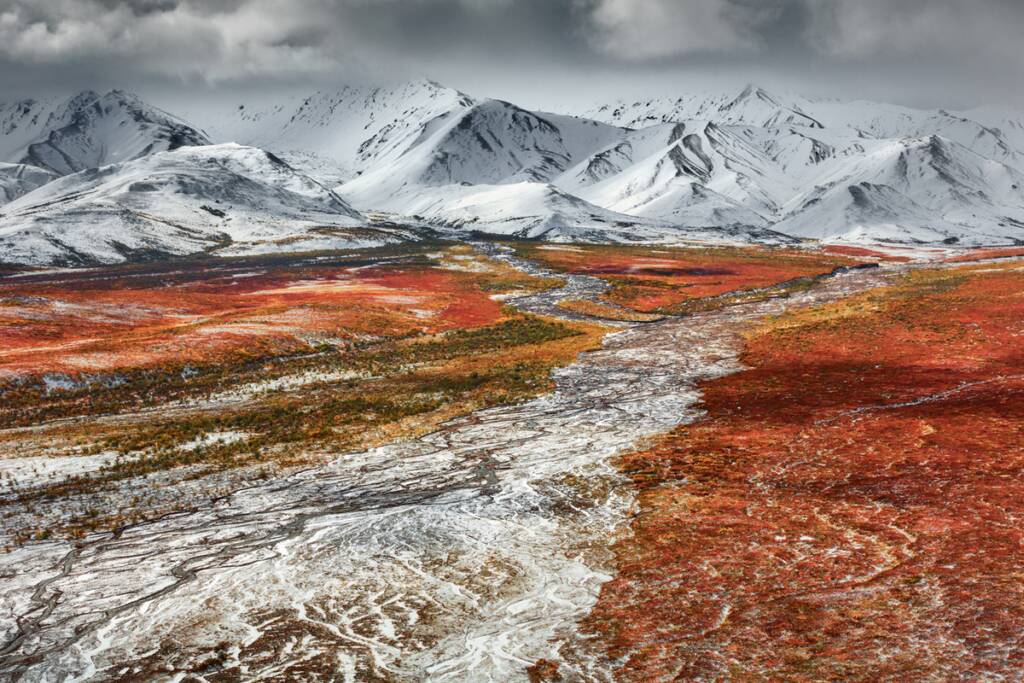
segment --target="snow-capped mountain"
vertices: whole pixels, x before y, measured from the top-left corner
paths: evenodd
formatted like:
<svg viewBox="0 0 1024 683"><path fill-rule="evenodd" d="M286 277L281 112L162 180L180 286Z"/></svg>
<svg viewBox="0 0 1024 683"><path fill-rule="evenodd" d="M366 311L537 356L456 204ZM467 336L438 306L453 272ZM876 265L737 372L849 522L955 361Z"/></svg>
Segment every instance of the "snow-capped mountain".
<svg viewBox="0 0 1024 683"><path fill-rule="evenodd" d="M362 209L389 212L406 219L426 221L432 225L543 239L673 240L694 238L695 228L704 230L709 241L775 239L779 237L764 230L767 221L723 198L715 207L714 191L687 188L691 195L704 194L701 206L687 210L624 211L598 192L593 199L577 192L587 183L570 181L574 176L593 177L601 162L593 157L622 148L664 148L670 141L644 142L642 134L578 117L528 111L502 100L462 100L458 109L424 122L415 140L401 150L371 164L355 178L339 186L337 191Z"/></svg>
<svg viewBox="0 0 1024 683"><path fill-rule="evenodd" d="M438 227L528 238L565 239L601 235L610 230L616 232L654 228L652 222L617 213L595 206L544 183L526 181L500 185L451 185L407 192L395 197L390 206L400 215L414 218Z"/></svg>
<svg viewBox="0 0 1024 683"><path fill-rule="evenodd" d="M102 95L88 90L62 102L51 100L26 100L0 106L0 161L13 162L35 166L63 175L112 163L117 163L184 146L210 144L208 139L186 123L144 102L136 96L118 89Z"/></svg>
<svg viewBox="0 0 1024 683"><path fill-rule="evenodd" d="M1024 171L1024 148L1008 139L999 129L972 118L943 110L931 111L917 110L901 106L868 102L841 102L830 100L814 104L814 111L832 129L848 128L871 138L880 139L920 138L935 135L960 144L981 155L1017 168Z"/></svg>
<svg viewBox="0 0 1024 683"><path fill-rule="evenodd" d="M390 205L399 218L429 225L454 237L479 233L560 242L648 242L671 243L693 242L741 244L754 242L776 244L795 241L769 229L738 223L692 228L679 223L621 213L598 206L547 183L535 182L518 182L495 185L450 185L409 190L395 196Z"/></svg>
<svg viewBox="0 0 1024 683"><path fill-rule="evenodd" d="M332 91L317 91L302 97L291 96L278 101L267 102L259 100L242 102L223 108L203 109L198 107L184 116L194 121L214 140L260 147L272 151L300 170L315 173L324 180L339 183L352 178L372 164L393 159L413 145L433 126L440 126L452 116L473 106L478 101L465 94L428 80L418 80L391 87L366 87L344 86Z"/></svg>
<svg viewBox="0 0 1024 683"><path fill-rule="evenodd" d="M771 165L749 141L706 120L661 124L627 133L620 142L594 154L556 180L559 185L599 205L632 214L666 220L692 227L727 225L765 226L769 215L776 210L779 196L787 193L789 187L775 188L772 183L780 174L764 167Z"/></svg>
<svg viewBox="0 0 1024 683"><path fill-rule="evenodd" d="M274 150L327 182L342 180L336 190L361 210L386 212L409 219L450 220L454 226L468 223L463 206L480 207L476 223L504 233L510 225L540 225L553 216L572 216L591 227L594 208L684 230L730 227L757 231L771 226L790 227L798 236L821 236L830 239L893 239L930 242L962 237L968 244L978 240L1015 241L1020 237L1013 197L994 198L961 191L956 202L929 199L947 192L949 183L941 173L918 174L893 187L866 169L889 151L931 136L1011 170L1024 166L1017 142L1002 129L1017 130L1013 116L999 115L1002 126L958 114L865 102L843 103L772 93L753 85L736 92L607 104L570 116L528 111L507 102L476 98L429 81L415 81L398 87L370 89L346 88L330 94L322 92L262 111L244 104L204 128L214 136L232 134ZM837 210L838 219L811 229L802 220L817 220L809 209L829 189L848 202L864 183L877 186L891 212ZM974 164L954 184L977 189L987 182L984 170ZM517 202L502 185L515 185L530 197ZM572 206L590 206L584 213L563 210L566 197ZM900 221L899 205L906 205L906 221Z"/></svg>
<svg viewBox="0 0 1024 683"><path fill-rule="evenodd" d="M531 111L501 100L478 98L422 79L390 88L345 87L270 103L243 102L178 119L124 92L82 93L67 100L25 100L0 107L0 193L0 260L39 263L106 261L209 250L225 253L258 248L315 248L362 243L352 230L365 224L357 210L386 215L393 223L426 224L454 235L475 231L553 240L776 241L783 237L837 241L887 241L970 245L1024 243L1024 113L986 108L966 112L928 111L872 102L846 103L770 93L753 85L739 92L603 104L580 116ZM411 236L361 228L366 244Z"/></svg>
<svg viewBox="0 0 1024 683"><path fill-rule="evenodd" d="M417 140L401 153L379 161L356 178L340 186L339 191L360 207L394 210L393 198L411 188L532 182L546 182L563 173L579 160L622 136L622 129L571 117L533 113L505 102L486 100L424 124Z"/></svg>
<svg viewBox="0 0 1024 683"><path fill-rule="evenodd" d="M770 94L760 88L748 87L734 97L718 95L600 105L589 113L612 125L642 126L632 137L648 135L670 124L702 129L702 149L713 164L696 166L682 143L653 152L629 167L620 158L616 177L577 192L594 203L630 213L652 216L650 208L671 205L680 188L697 180L704 192L681 203L692 211L707 197L726 198L766 219L776 230L796 236L832 240L939 242L970 244L1015 243L1024 239L1024 200L1020 193L1024 154L1018 145L1024 131L1024 116L1005 111L979 110L962 114L919 110L879 103L820 100ZM679 161L673 178L671 157Z"/></svg>
<svg viewBox="0 0 1024 683"><path fill-rule="evenodd" d="M545 181L565 170L576 158L622 135L618 128L573 117L527 111L508 102L470 96L428 80L417 80L397 86L376 88L344 87L332 92L318 91L307 96L267 106L242 103L218 112L195 114L203 129L216 141L229 141L266 148L308 173L320 173L324 181L351 182L372 173L365 186L385 181L392 189L407 184L441 185L451 183L483 184L500 182Z"/></svg>
<svg viewBox="0 0 1024 683"><path fill-rule="evenodd" d="M997 134L1001 139L1005 141L1019 154L1024 153L1024 111L1017 110L1001 107L980 107L958 114L964 118L980 123Z"/></svg>
<svg viewBox="0 0 1024 683"><path fill-rule="evenodd" d="M955 142L934 136L891 141L862 156L837 166L814 188L793 200L794 208L776 227L790 234L821 239L840 235L863 239L946 241L953 243L982 244L1011 242L1024 237L1024 174L1004 164L984 157Z"/></svg>
<svg viewBox="0 0 1024 683"><path fill-rule="evenodd" d="M691 94L676 98L659 98L630 102L604 103L581 110L580 115L614 125L632 128L642 128L661 123L671 123L690 120L708 120L720 125L736 125L767 129L794 127L848 131L866 138L887 139L939 135L964 145L981 154L1004 161L1019 159L1024 138L1024 116L1019 112L986 108L959 113L942 110L923 110L879 102L805 98L799 95L770 93L762 88L749 85L737 94ZM1003 133L1008 130L1013 139Z"/></svg>
<svg viewBox="0 0 1024 683"><path fill-rule="evenodd" d="M630 102L603 103L583 111L583 116L612 124L636 129L663 123L671 123L689 120L709 120L721 124L735 124L759 127L774 127L782 125L797 125L821 128L822 124L803 108L807 101L800 98L780 98L757 86L749 85L738 93L688 94L673 98L660 98Z"/></svg>
<svg viewBox="0 0 1024 683"><path fill-rule="evenodd" d="M233 253L286 249L301 250L375 245L401 236L365 230L365 219L328 188L300 174L272 154L253 148L229 144L181 149L151 154L142 158L66 175L0 208L0 251L8 261L39 265L104 263L206 252Z"/></svg>

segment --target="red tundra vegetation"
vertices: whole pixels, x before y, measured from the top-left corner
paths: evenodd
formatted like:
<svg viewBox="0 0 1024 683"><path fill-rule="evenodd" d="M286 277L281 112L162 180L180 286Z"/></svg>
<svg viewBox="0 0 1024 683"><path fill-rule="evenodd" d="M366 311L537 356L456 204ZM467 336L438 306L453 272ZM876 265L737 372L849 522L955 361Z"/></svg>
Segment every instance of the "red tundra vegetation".
<svg viewBox="0 0 1024 683"><path fill-rule="evenodd" d="M0 506L25 505L33 516L17 533L17 543L58 533L77 536L173 512L257 479L392 440L428 432L447 419L487 407L521 401L550 390L552 369L599 345L607 327L531 316L499 303L503 295L546 289L562 281L527 275L464 246L419 243L363 253L185 261L63 272L25 272L0 280L0 458L100 456L107 459L98 469L19 487Z"/></svg>
<svg viewBox="0 0 1024 683"><path fill-rule="evenodd" d="M881 261L900 262L908 262L912 259L907 256L899 255L897 250L891 250L888 252L862 247L847 245L827 245L821 248L823 252L829 254Z"/></svg>
<svg viewBox="0 0 1024 683"><path fill-rule="evenodd" d="M947 261L954 262L968 262L993 259L1013 258L1017 257L1024 256L1024 247L998 247L992 248L975 249L962 253L956 254L948 258Z"/></svg>
<svg viewBox="0 0 1024 683"><path fill-rule="evenodd" d="M46 372L91 373L172 363L219 362L258 354L285 353L304 348L316 338L345 342L372 335L396 337L492 324L501 316L501 305L479 286L480 274L449 269L429 260L412 258L396 263L360 259L260 257L256 258L114 267L75 272L29 274L0 280L0 379Z"/></svg>
<svg viewBox="0 0 1024 683"><path fill-rule="evenodd" d="M1024 273L1018 263L912 273L895 285L812 310L787 314L750 332L743 360L751 369L704 385L707 419L678 428L652 449L626 456L620 464L641 492L632 535L617 544L618 576L604 587L586 627L604 636L611 656L624 659L622 679L637 681L731 680L760 681L998 680L1017 678L1024 665L1024 390Z"/></svg>
<svg viewBox="0 0 1024 683"><path fill-rule="evenodd" d="M688 311L688 305L702 299L778 285L800 279L825 274L840 266L854 264L854 260L842 256L792 249L723 247L715 248L665 248L645 246L599 245L528 245L519 245L518 250L524 257L541 262L553 270L600 277L613 285L606 297L612 302L641 312L682 313Z"/></svg>

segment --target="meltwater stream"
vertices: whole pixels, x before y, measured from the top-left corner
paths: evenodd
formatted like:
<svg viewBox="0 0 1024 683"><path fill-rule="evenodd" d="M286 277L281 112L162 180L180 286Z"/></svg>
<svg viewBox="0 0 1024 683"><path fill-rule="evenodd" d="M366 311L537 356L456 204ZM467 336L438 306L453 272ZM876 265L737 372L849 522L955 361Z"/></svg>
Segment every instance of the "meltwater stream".
<svg viewBox="0 0 1024 683"><path fill-rule="evenodd" d="M627 482L614 467L614 457L699 414L696 382L738 370L739 334L746 322L793 307L818 303L883 283L883 272L843 273L795 297L741 305L719 312L629 326L608 336L602 350L581 355L575 364L555 372L555 391L523 404L485 410L449 422L428 436L343 456L327 464L239 492L199 512L175 515L72 546L65 543L35 543L0 556L0 624L0 678L28 681L85 680L176 680L525 681L527 666L542 658L559 661L566 680L612 680L614 667L576 626L613 570L609 546L626 529L633 497ZM565 288L515 301L523 309L552 314L559 299L594 296L604 285L599 281L571 276Z"/></svg>

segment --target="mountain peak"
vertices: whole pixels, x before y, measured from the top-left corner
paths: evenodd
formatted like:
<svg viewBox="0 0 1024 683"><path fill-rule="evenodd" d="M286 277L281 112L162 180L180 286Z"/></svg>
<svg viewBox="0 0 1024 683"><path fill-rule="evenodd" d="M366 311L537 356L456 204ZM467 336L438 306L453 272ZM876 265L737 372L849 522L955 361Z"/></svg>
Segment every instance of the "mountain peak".
<svg viewBox="0 0 1024 683"><path fill-rule="evenodd" d="M783 103L782 99L769 92L765 88L752 84L747 84L736 97L732 98L728 103L721 107L722 111L726 111L743 106L748 106L762 103L770 107L790 110L800 112L799 108L794 105Z"/></svg>
<svg viewBox="0 0 1024 683"><path fill-rule="evenodd" d="M86 89L75 94L68 98L67 104L78 106L86 105L90 102L99 98L100 96L96 90Z"/></svg>
<svg viewBox="0 0 1024 683"><path fill-rule="evenodd" d="M53 111L50 116L51 125L55 125L59 122L66 122L78 112L94 104L101 97L95 90L83 90L65 100L62 104Z"/></svg>
<svg viewBox="0 0 1024 683"><path fill-rule="evenodd" d="M415 78L409 81L408 84L413 87L423 88L435 90L452 90L452 89L437 81L426 77L421 77L419 78Z"/></svg>
<svg viewBox="0 0 1024 683"><path fill-rule="evenodd" d="M461 91L443 84L435 80L427 78L416 78L405 83L404 88L399 88L406 92L415 93L425 93L429 98L448 97L460 101L465 106L477 101L477 99Z"/></svg>
<svg viewBox="0 0 1024 683"><path fill-rule="evenodd" d="M768 92L762 87L753 83L747 83L742 89L736 99L742 99L755 96L759 97L764 96L768 96Z"/></svg>
<svg viewBox="0 0 1024 683"><path fill-rule="evenodd" d="M760 100L775 106L781 106L779 99L762 87L752 83L748 83L734 99L725 107L727 108L747 100Z"/></svg>
<svg viewBox="0 0 1024 683"><path fill-rule="evenodd" d="M147 106L149 106L141 97L134 93L123 89L112 89L98 99L111 100L134 104L141 104Z"/></svg>
<svg viewBox="0 0 1024 683"><path fill-rule="evenodd" d="M101 169L72 174L45 184L6 205L0 249L7 259L39 265L114 263L155 254L182 255L229 249L281 250L283 244L298 250L347 247L378 243L361 232L366 220L334 192L262 150L228 143L163 151L112 164Z"/></svg>
<svg viewBox="0 0 1024 683"><path fill-rule="evenodd" d="M112 163L124 161L157 152L184 146L208 144L208 140L203 134L176 118L150 105L136 95L119 90L112 90L101 96L93 90L85 90L73 96L51 112L43 125L34 129L14 160L63 175Z"/></svg>
<svg viewBox="0 0 1024 683"><path fill-rule="evenodd" d="M823 128L822 124L804 111L794 102L785 100L754 84L747 84L739 95L720 108L720 112L736 112L736 121L761 126L772 126L782 124L791 124L807 126L814 128Z"/></svg>
<svg viewBox="0 0 1024 683"><path fill-rule="evenodd" d="M139 96L124 90L116 89L110 90L102 94L90 89L79 92L66 100L61 107L51 115L52 125L57 126L58 122L68 123L75 117L80 115L89 108L97 105L101 108L106 108L112 105L126 106L141 109L155 109L147 104Z"/></svg>

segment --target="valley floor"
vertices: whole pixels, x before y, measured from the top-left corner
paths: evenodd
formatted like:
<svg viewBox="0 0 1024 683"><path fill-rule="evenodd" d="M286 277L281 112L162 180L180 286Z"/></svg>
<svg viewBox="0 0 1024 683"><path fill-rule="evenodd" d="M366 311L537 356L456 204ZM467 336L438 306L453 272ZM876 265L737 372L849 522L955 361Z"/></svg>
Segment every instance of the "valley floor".
<svg viewBox="0 0 1024 683"><path fill-rule="evenodd" d="M345 681L766 680L985 678L1008 673L1018 664L1015 519L1024 511L1016 480L1022 421L1015 415L1024 279L1012 252L978 254L979 262L922 266L879 252L847 252L436 243L350 253L176 262L67 272L21 272L0 280L0 463L5 554L0 555L0 673L21 680L341 680Z"/></svg>
<svg viewBox="0 0 1024 683"><path fill-rule="evenodd" d="M1024 663L1021 518L1024 513L1024 357L1024 266L1013 260L970 267L915 270L886 286L834 303L765 320L746 332L742 362L750 369L700 385L707 418L675 429L650 449L628 455L618 462L640 493L630 535L616 544L617 576L604 587L586 628L608 642L611 656L625 659L619 678L638 681L699 680L1008 680L1017 678Z"/></svg>

